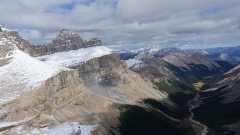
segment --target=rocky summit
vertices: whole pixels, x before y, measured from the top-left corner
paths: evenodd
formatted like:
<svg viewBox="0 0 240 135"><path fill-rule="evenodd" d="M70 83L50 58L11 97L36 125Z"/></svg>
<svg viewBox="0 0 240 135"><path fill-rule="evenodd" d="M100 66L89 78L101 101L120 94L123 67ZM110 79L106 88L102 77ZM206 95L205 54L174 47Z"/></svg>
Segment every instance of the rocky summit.
<svg viewBox="0 0 240 135"><path fill-rule="evenodd" d="M21 38L18 33L9 31L5 31L4 33L5 33L7 37L14 37L14 39L17 43L18 48L23 51L34 57L47 55L59 52L74 50L80 49L81 48L85 48L94 46L98 46L102 45L101 39L97 38L92 38L91 40L87 41L83 40L78 34L70 32L70 31L66 29L62 29L55 39L50 43L45 45L30 45L30 42L27 41Z"/></svg>

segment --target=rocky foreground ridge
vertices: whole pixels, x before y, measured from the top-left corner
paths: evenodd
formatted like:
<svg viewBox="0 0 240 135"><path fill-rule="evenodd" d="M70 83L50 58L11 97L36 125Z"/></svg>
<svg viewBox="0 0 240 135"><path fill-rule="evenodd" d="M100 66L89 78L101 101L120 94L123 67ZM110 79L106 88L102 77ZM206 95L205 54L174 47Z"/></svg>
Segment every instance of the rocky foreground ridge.
<svg viewBox="0 0 240 135"><path fill-rule="evenodd" d="M127 68L125 62L121 61L118 55L113 53L88 60L73 66L58 66L59 70L50 74L52 76L43 81L38 79L38 86L27 83L32 82L31 77L27 76L21 80L11 84L11 78L18 78L21 72L33 72L31 69L36 67L25 68L21 67L27 65L21 65L21 61L17 61L20 68L17 68L13 75L11 70L2 70L7 66L13 63L16 57L22 56L41 65L56 66L36 59L30 56L41 56L55 53L65 51L73 50L101 45L101 40L97 38L87 42L82 40L77 34L73 34L64 28L53 41L47 45L33 46L27 41L21 38L17 32L2 30L0 39L1 43L0 48L0 71L8 71L7 74L3 73L1 77L0 83L5 85L0 86L1 95L8 95L5 93L18 93L17 97L0 104L0 134L47 134L55 127L65 122L79 122L84 125L98 125L96 130L91 134L109 134L110 131L116 134L121 134L114 127L118 126L119 122L118 118L120 114L117 104L135 104L142 99L151 98L159 100L165 104L173 107L175 106L165 95L149 86L138 74L134 73ZM37 77L41 76L42 72L36 72ZM12 55L19 51L21 55ZM50 69L41 69L45 71Z"/></svg>

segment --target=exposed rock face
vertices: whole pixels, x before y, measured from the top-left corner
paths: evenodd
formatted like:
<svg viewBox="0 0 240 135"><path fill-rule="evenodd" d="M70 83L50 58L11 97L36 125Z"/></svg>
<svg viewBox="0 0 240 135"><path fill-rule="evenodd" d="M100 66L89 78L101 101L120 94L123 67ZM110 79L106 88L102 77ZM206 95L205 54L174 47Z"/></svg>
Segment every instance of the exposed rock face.
<svg viewBox="0 0 240 135"><path fill-rule="evenodd" d="M74 68L78 69L79 73L79 75L84 81L97 80L101 82L99 83L105 84L109 83L109 85L117 83L114 81L116 78L116 82L120 76L118 75L125 71L127 67L125 63L121 61L118 55L116 54L110 54L101 57L92 59Z"/></svg>
<svg viewBox="0 0 240 135"><path fill-rule="evenodd" d="M97 38L93 38L89 41L83 41L83 40L78 34L70 32L69 30L65 29L63 29L51 43L47 45L43 45L31 46L30 52L30 55L36 57L36 56L40 56L52 54L58 52L60 52L72 50L76 50L81 48L85 48L89 47L102 45L101 39Z"/></svg>
<svg viewBox="0 0 240 135"><path fill-rule="evenodd" d="M141 75L144 79L151 79L149 80L155 79L161 77L159 78L164 78L172 76L172 75L171 71L167 68L166 63L163 59L159 58L148 58L143 60L144 66L140 67L142 68L131 69Z"/></svg>
<svg viewBox="0 0 240 135"><path fill-rule="evenodd" d="M239 65L225 74L224 73L224 77L218 82L214 85L208 90L205 92L209 92L213 93L210 95L217 95L221 94L220 95L225 98L223 98L222 102L232 102L236 101L240 99L240 90L239 92L240 84L240 65Z"/></svg>
<svg viewBox="0 0 240 135"><path fill-rule="evenodd" d="M178 67L180 67L184 70L189 71L196 69L194 66L197 65L201 65L205 66L208 70L211 70L215 68L220 68L220 66L214 61L203 56L199 54L193 54L189 56L184 55L179 53L173 53L167 56L163 57L163 59L172 64Z"/></svg>
<svg viewBox="0 0 240 135"><path fill-rule="evenodd" d="M0 45L0 67L4 65L8 64L8 63L11 58L6 57L9 55L10 55L10 51L11 51L15 48L13 46L5 45Z"/></svg>
<svg viewBox="0 0 240 135"><path fill-rule="evenodd" d="M153 56L153 52L155 52L155 50L151 51L147 51L147 50L145 51L140 53L132 59L131 59L125 62L129 63L129 69L130 69L135 72L136 72L141 75L141 77L145 79L147 81L152 80L158 78L162 78L160 77L166 78L170 76L172 76L172 74L171 72L166 65L167 65L165 60L161 59L163 58L155 57Z"/></svg>
<svg viewBox="0 0 240 135"><path fill-rule="evenodd" d="M70 32L69 30L65 29L63 29L51 43L46 45L30 45L30 42L25 40L20 36L19 36L18 32L12 31L3 31L3 35L6 36L4 37L10 39L15 42L16 46L21 50L35 57L40 56L52 54L58 52L60 52L72 50L77 50L77 49L89 47L102 45L101 39L97 38L93 38L89 41L83 41L83 40L78 34Z"/></svg>
<svg viewBox="0 0 240 135"><path fill-rule="evenodd" d="M14 43L15 45L14 41L11 40L11 38L7 38L7 35L11 34L6 31L2 31L1 33L0 31L0 67L4 65L8 64L8 63L11 58L9 57L8 57L14 49Z"/></svg>
<svg viewBox="0 0 240 135"><path fill-rule="evenodd" d="M18 32L12 31L7 31L5 30L1 33L3 33L4 38L10 41L11 42L10 45L14 45L20 48L20 49L29 50L30 46L30 42L26 40L25 40L20 36Z"/></svg>

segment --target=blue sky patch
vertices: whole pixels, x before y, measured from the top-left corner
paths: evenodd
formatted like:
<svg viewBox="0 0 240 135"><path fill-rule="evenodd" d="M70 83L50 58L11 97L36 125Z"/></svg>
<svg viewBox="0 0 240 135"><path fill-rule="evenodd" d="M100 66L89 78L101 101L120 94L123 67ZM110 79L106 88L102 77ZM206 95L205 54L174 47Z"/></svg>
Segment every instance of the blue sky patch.
<svg viewBox="0 0 240 135"><path fill-rule="evenodd" d="M224 10L224 7L218 6L220 7L215 7L208 9L200 11L198 14L203 16L204 15L209 15L218 13L220 11Z"/></svg>
<svg viewBox="0 0 240 135"><path fill-rule="evenodd" d="M69 3L67 4L63 4L58 7L62 8L60 9L71 10L74 8L75 3Z"/></svg>
<svg viewBox="0 0 240 135"><path fill-rule="evenodd" d="M94 0L88 0L82 3L85 4L83 5L89 6L96 1Z"/></svg>

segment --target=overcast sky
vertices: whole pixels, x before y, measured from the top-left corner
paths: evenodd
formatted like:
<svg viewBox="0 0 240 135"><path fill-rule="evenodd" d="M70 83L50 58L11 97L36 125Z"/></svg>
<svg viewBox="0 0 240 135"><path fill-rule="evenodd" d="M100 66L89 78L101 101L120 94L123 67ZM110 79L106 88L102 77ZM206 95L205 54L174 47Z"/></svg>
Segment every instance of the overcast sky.
<svg viewBox="0 0 240 135"><path fill-rule="evenodd" d="M84 39L89 39L92 37L100 37L105 45L123 47L121 48L146 46L175 47L190 48L206 48L220 46L233 46L240 45L240 0L1 0L0 7L0 23L7 28L19 31L22 37L31 41L32 44L49 43L57 34L62 28L66 28L77 33Z"/></svg>

